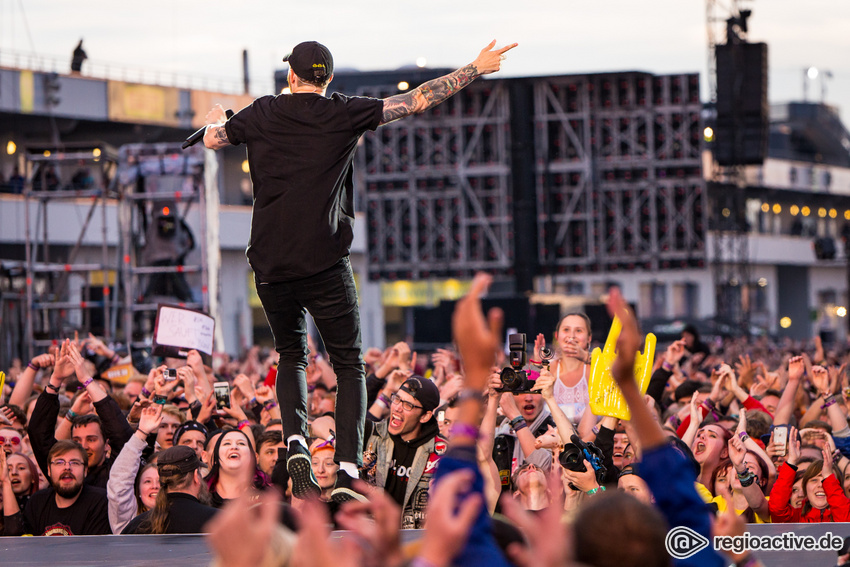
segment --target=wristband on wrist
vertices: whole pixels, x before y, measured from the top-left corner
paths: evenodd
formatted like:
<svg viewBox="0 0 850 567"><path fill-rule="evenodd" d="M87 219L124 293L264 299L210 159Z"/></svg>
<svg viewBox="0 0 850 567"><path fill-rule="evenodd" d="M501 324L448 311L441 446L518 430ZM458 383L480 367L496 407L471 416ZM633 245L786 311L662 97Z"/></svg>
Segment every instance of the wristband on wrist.
<svg viewBox="0 0 850 567"><path fill-rule="evenodd" d="M382 392L380 392L377 398L380 402L381 402L387 407L391 406L391 398L386 395Z"/></svg>
<svg viewBox="0 0 850 567"><path fill-rule="evenodd" d="M599 486L597 487L592 489L588 491L587 492L588 495L592 495L597 493L606 491L606 490L605 486Z"/></svg>
<svg viewBox="0 0 850 567"><path fill-rule="evenodd" d="M146 438L150 436L152 434L149 432L144 432L143 430L139 429L136 430L141 433L146 437L144 438Z"/></svg>
<svg viewBox="0 0 850 567"><path fill-rule="evenodd" d="M516 425L522 422L525 422L525 420L522 416L518 416L512 419L511 419L509 423L511 428L515 428Z"/></svg>
<svg viewBox="0 0 850 567"><path fill-rule="evenodd" d="M141 390L141 394L146 397L149 398L151 397L152 393L149 391L143 386Z"/></svg>
<svg viewBox="0 0 850 567"><path fill-rule="evenodd" d="M86 381L84 381L82 385L84 388L89 386L94 380L94 378L93 377L89 377Z"/></svg>
<svg viewBox="0 0 850 567"><path fill-rule="evenodd" d="M165 405L167 402L167 396L156 394L153 399L153 402L160 405Z"/></svg>
<svg viewBox="0 0 850 567"><path fill-rule="evenodd" d="M117 363L120 362L121 358L119 354L117 353L115 353L112 358L112 361L113 365L119 364Z"/></svg>
<svg viewBox="0 0 850 567"><path fill-rule="evenodd" d="M59 393L60 386L55 386L51 383L49 381L45 387L46 390L51 390L55 393Z"/></svg>
<svg viewBox="0 0 850 567"><path fill-rule="evenodd" d="M241 430L243 428L247 426L250 426L250 422L246 419L246 420L239 421L237 424L237 428Z"/></svg>
<svg viewBox="0 0 850 567"><path fill-rule="evenodd" d="M71 421L76 417L78 417L76 413L70 409L65 413L65 418Z"/></svg>
<svg viewBox="0 0 850 567"><path fill-rule="evenodd" d="M40 368L31 362L29 362L27 366L27 368L34 370L38 370Z"/></svg>
<svg viewBox="0 0 850 567"><path fill-rule="evenodd" d="M824 403L822 404L821 409L825 409L835 404L836 402L835 398L831 395L830 395L825 398L824 399Z"/></svg>
<svg viewBox="0 0 850 567"><path fill-rule="evenodd" d="M674 368L673 364L668 363L666 360L662 362L662 367L665 371L672 372Z"/></svg>
<svg viewBox="0 0 850 567"><path fill-rule="evenodd" d="M527 421L523 420L515 426L511 427L515 433L523 429L528 427Z"/></svg>
<svg viewBox="0 0 850 567"><path fill-rule="evenodd" d="M263 405L264 409L268 410L273 409L273 408L278 406L279 405L275 402L273 401L269 401L264 404Z"/></svg>
<svg viewBox="0 0 850 567"><path fill-rule="evenodd" d="M743 432L739 432L738 435L741 441L744 442L749 438L748 433L747 435L746 431L741 431Z"/></svg>

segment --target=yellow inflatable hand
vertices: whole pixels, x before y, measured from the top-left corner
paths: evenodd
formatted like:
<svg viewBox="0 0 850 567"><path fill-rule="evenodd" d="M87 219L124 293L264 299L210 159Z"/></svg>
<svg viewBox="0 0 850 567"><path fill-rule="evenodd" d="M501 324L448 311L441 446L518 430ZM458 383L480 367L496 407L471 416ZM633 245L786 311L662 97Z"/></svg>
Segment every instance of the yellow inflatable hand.
<svg viewBox="0 0 850 567"><path fill-rule="evenodd" d="M603 349L595 348L592 353L591 372L589 385L589 394L590 408L596 416L610 416L626 420L630 420L630 413L619 388L613 379L610 369L616 355L616 345L622 326L620 320L615 316ZM645 393L648 386L654 361L656 338L654 334L648 333L645 339L644 354L638 353L635 360L634 375L641 392Z"/></svg>

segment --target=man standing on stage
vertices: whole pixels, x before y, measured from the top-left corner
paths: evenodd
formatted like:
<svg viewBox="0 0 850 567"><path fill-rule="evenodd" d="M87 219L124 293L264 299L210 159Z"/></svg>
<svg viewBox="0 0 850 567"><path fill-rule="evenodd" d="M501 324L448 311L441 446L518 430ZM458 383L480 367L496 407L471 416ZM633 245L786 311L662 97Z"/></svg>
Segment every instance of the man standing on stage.
<svg viewBox="0 0 850 567"><path fill-rule="evenodd" d="M307 394L305 375L308 354L305 310L311 314L322 337L338 380L335 460L341 465L332 498L336 503L360 497L350 488L362 461L363 430L366 410L365 382L357 295L349 259L354 224L353 159L358 140L367 131L408 115L424 112L453 96L480 75L496 72L513 44L495 50L495 39L468 65L452 73L427 82L410 91L384 99L346 96L338 93L325 97L327 86L333 78L333 60L328 48L314 41L299 43L285 59L289 64L288 80L291 94L261 97L226 121L224 109L218 105L206 115L205 147L215 149L246 143L254 196L251 236L246 255L255 275L256 286L280 356L276 388L287 446L287 468L293 481L293 495L302 498L321 494L313 472L306 442Z"/></svg>

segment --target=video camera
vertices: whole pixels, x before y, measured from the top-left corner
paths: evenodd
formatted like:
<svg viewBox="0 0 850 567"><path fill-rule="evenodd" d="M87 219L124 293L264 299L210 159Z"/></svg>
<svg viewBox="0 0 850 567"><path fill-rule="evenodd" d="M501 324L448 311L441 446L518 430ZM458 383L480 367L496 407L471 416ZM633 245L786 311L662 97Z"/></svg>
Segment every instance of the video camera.
<svg viewBox="0 0 850 567"><path fill-rule="evenodd" d="M592 443L584 443L576 434L570 437L571 443L565 444L564 448L559 456L559 462L562 467L568 470L576 472L586 472L585 459L589 462L595 473L597 482L601 485L604 476L607 470L603 463L603 454L601 450Z"/></svg>
<svg viewBox="0 0 850 567"><path fill-rule="evenodd" d="M509 335L508 339L509 347L509 360L510 366L502 369L500 376L502 387L498 391L516 394L530 392L536 381L528 378L528 373L523 369L528 365L526 333L518 333ZM546 367L553 356L550 349L544 348L540 353Z"/></svg>

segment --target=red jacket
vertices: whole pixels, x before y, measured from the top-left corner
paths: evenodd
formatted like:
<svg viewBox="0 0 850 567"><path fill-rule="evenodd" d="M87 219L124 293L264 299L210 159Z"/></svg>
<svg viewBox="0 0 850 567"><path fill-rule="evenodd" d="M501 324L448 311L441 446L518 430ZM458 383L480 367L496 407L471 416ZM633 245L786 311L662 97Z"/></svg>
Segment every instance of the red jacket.
<svg viewBox="0 0 850 567"><path fill-rule="evenodd" d="M823 480L823 486L827 497L828 507L822 510L812 508L804 516L802 512L803 508L791 508L790 499L797 468L785 463L779 469L778 477L771 491L769 501L769 507L772 523L802 523L845 522L850 521L850 500L845 495L835 475L831 474Z"/></svg>

